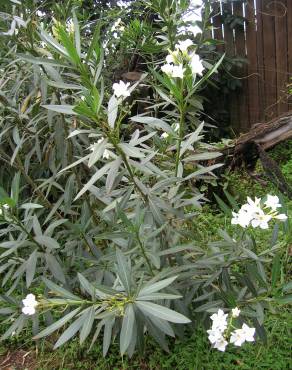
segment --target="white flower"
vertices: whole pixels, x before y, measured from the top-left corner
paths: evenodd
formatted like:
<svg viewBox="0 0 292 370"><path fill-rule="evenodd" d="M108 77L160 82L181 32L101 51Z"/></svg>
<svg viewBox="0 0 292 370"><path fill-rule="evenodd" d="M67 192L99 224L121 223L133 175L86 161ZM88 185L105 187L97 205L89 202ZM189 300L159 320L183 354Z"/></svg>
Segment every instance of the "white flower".
<svg viewBox="0 0 292 370"><path fill-rule="evenodd" d="M233 217L231 220L231 224L238 225L239 225L244 228L246 228L249 224L251 220L251 214L244 210L240 209L238 213L232 212Z"/></svg>
<svg viewBox="0 0 292 370"><path fill-rule="evenodd" d="M177 78L183 78L185 69L184 69L182 64L173 67L172 76L172 77Z"/></svg>
<svg viewBox="0 0 292 370"><path fill-rule="evenodd" d="M130 83L124 83L122 80L118 83L114 83L113 86L114 93L117 98L123 97L127 97L130 96L130 92L129 92L128 88L130 85Z"/></svg>
<svg viewBox="0 0 292 370"><path fill-rule="evenodd" d="M186 52L188 48L192 45L193 45L193 42L189 39L187 39L183 41L179 41L178 44L175 45L176 49L178 49L182 52Z"/></svg>
<svg viewBox="0 0 292 370"><path fill-rule="evenodd" d="M197 74L202 75L202 73L204 69L204 67L201 60L200 59L199 55L198 55L194 53L191 56L190 66L193 74Z"/></svg>
<svg viewBox="0 0 292 370"><path fill-rule="evenodd" d="M251 222L252 227L257 228L255 227L259 227L262 229L268 229L269 227L268 223L272 218L272 216L268 214L266 214L261 210L257 211L259 212L253 214L253 218Z"/></svg>
<svg viewBox="0 0 292 370"><path fill-rule="evenodd" d="M216 330L210 329L212 330L207 330L208 336L209 341L212 343L214 349L215 348L219 350L224 352L226 347L228 343L227 342L223 336L221 331L220 330Z"/></svg>
<svg viewBox="0 0 292 370"><path fill-rule="evenodd" d="M217 330L222 332L226 329L227 325L227 318L228 314L224 314L224 311L220 309L219 309L217 313L214 314L209 318L213 321L212 326L212 330Z"/></svg>
<svg viewBox="0 0 292 370"><path fill-rule="evenodd" d="M236 346L240 346L245 342L245 338L243 334L242 329L238 329L232 332L231 331L230 343L232 343Z"/></svg>
<svg viewBox="0 0 292 370"><path fill-rule="evenodd" d="M167 54L166 61L168 64L173 63L175 63L175 59L173 55L171 54L169 54L168 56Z"/></svg>
<svg viewBox="0 0 292 370"><path fill-rule="evenodd" d="M275 210L278 210L276 209L281 207L281 203L280 205L279 200L278 196L267 195L267 199L264 204L268 207L271 208L273 211L277 211Z"/></svg>
<svg viewBox="0 0 292 370"><path fill-rule="evenodd" d="M38 303L35 298L35 295L33 294L28 294L22 301L23 305L22 312L26 315L31 315L35 314L36 310L37 309L35 309L38 304Z"/></svg>
<svg viewBox="0 0 292 370"><path fill-rule="evenodd" d="M169 64L164 64L161 68L162 71L166 74L170 76L172 76L173 70L174 65L173 67L173 65L168 63Z"/></svg>
<svg viewBox="0 0 292 370"><path fill-rule="evenodd" d="M274 218L279 220L284 221L287 219L287 215L285 214L279 214L274 217Z"/></svg>
<svg viewBox="0 0 292 370"><path fill-rule="evenodd" d="M225 352L226 347L228 343L222 335L221 338L219 340L215 342L214 347L215 348L222 352Z"/></svg>
<svg viewBox="0 0 292 370"><path fill-rule="evenodd" d="M252 342L256 339L254 339L255 332L255 328L252 328L247 325L244 323L241 330L242 330L245 337L245 341Z"/></svg>
<svg viewBox="0 0 292 370"><path fill-rule="evenodd" d="M222 332L218 330L209 329L211 330L207 330L208 336L209 341L213 344L219 340L220 340L222 336Z"/></svg>
<svg viewBox="0 0 292 370"><path fill-rule="evenodd" d="M232 309L232 317L235 318L239 317L241 311L239 311L241 310L237 308L239 307L234 307L236 308Z"/></svg>
<svg viewBox="0 0 292 370"><path fill-rule="evenodd" d="M243 324L241 329L238 329L232 332L231 335L230 339L230 343L232 343L236 346L241 346L245 341L252 342L254 341L255 328L250 328L248 325L244 324Z"/></svg>
<svg viewBox="0 0 292 370"><path fill-rule="evenodd" d="M241 208L246 211L250 213L255 213L262 209L260 207L261 198L259 198L255 197L255 201L254 201L249 197L247 197L247 199L248 203L243 205Z"/></svg>
<svg viewBox="0 0 292 370"><path fill-rule="evenodd" d="M169 134L165 132L161 134L161 138L166 139L169 137Z"/></svg>

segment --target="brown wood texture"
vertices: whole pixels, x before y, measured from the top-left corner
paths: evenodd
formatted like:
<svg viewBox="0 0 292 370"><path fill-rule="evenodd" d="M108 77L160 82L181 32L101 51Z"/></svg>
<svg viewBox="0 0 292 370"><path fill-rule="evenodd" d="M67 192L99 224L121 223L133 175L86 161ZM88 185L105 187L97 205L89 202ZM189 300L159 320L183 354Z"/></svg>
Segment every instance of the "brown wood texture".
<svg viewBox="0 0 292 370"><path fill-rule="evenodd" d="M259 81L258 62L256 50L257 50L257 40L256 17L255 12L254 1L253 0L246 2L245 11L247 20L246 25L246 44L248 64L248 85L249 109L249 120L248 125L249 127L251 122L255 123L260 121L260 108L259 85Z"/></svg>
<svg viewBox="0 0 292 370"><path fill-rule="evenodd" d="M292 84L292 39L291 41L292 33L292 2L291 0L287 0L287 27L288 47L288 51L287 55L288 63L288 78L289 78L288 82ZM288 100L288 108L292 110L292 95Z"/></svg>
<svg viewBox="0 0 292 370"><path fill-rule="evenodd" d="M230 99L230 123L236 132L245 132L254 124L260 122L267 122L275 117L292 109L292 100L287 93L287 84L292 82L292 42L288 39L292 32L292 0L263 0L231 1L225 4L223 0L213 3L213 9L220 9L220 1L222 8L221 15L217 12L213 19L214 33L214 38L225 41L225 50L227 57L243 57L247 58L247 64L241 68L233 71L234 75L240 78L242 83L242 88L237 91L237 96ZM233 31L228 24L224 23L227 15L244 17L244 28L236 25ZM220 19L223 24L224 36L219 23Z"/></svg>
<svg viewBox="0 0 292 370"><path fill-rule="evenodd" d="M277 86L277 114L280 115L288 110L287 95L287 88L288 66L288 60L287 56L288 54L287 21L287 0L282 0L281 3L274 3L275 19L275 38L276 60Z"/></svg>
<svg viewBox="0 0 292 370"><path fill-rule="evenodd" d="M238 67L236 72L237 76L241 79L241 90L240 94L237 94L237 99L239 119L240 131L244 131L248 130L249 126L249 101L248 92L247 69L247 64L243 63L242 65ZM235 44L236 56L242 58L246 58L245 26L245 25L240 26L242 27L237 26L234 31L235 37ZM233 6L233 14L239 17L244 17L243 8L243 2L236 2Z"/></svg>
<svg viewBox="0 0 292 370"><path fill-rule="evenodd" d="M263 43L264 72L264 84L266 101L265 112L265 117L267 120L271 119L277 115L277 85L276 62L275 33L275 17L273 3L269 0L262 0L262 4L261 15L262 19Z"/></svg>

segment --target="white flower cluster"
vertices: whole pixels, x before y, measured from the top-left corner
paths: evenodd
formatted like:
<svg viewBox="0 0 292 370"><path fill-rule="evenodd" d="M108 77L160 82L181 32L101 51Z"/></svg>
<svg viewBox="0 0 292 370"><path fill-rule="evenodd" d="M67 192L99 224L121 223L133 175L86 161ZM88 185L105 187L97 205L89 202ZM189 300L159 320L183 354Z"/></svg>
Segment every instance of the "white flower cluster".
<svg viewBox="0 0 292 370"><path fill-rule="evenodd" d="M231 223L235 225L239 225L244 228L248 227L250 225L254 228L259 227L262 229L268 229L268 222L273 219L276 219L281 221L285 221L288 217L284 214L279 214L277 210L281 205L277 196L267 195L266 201L262 204L261 199L256 197L254 201L249 197L247 197L247 203L243 205L240 209L238 213L232 212L233 217Z"/></svg>
<svg viewBox="0 0 292 370"><path fill-rule="evenodd" d="M22 310L22 312L26 315L34 315L36 311L36 307L38 304L38 302L37 302L34 294L28 294L25 299L22 300L23 305Z"/></svg>
<svg viewBox="0 0 292 370"><path fill-rule="evenodd" d="M215 348L222 352L224 352L228 343L229 330L232 326L232 319L239 317L240 311L237 307L232 310L231 319L227 322L228 314L224 314L223 310L219 309L217 313L214 314L210 317L212 321L212 326L210 330L207 330L209 340L213 346ZM245 342L254 342L255 328L251 328L244 323L241 329L236 329L230 333L230 342L236 346L241 346Z"/></svg>
<svg viewBox="0 0 292 370"><path fill-rule="evenodd" d="M193 46L193 42L189 39L183 41L179 41L175 46L175 51L170 52L170 53L166 58L166 63L160 68L164 73L173 78L184 78L184 73L186 69L183 64L184 60L187 60L188 64L191 69L193 75L197 74L202 75L204 67L200 58L197 54L193 52L188 54L189 47Z"/></svg>
<svg viewBox="0 0 292 370"><path fill-rule="evenodd" d="M130 83L125 83L121 80L120 79L119 83L114 83L113 85L114 95L118 98L122 97L123 98L129 97L130 96L130 92L129 89Z"/></svg>

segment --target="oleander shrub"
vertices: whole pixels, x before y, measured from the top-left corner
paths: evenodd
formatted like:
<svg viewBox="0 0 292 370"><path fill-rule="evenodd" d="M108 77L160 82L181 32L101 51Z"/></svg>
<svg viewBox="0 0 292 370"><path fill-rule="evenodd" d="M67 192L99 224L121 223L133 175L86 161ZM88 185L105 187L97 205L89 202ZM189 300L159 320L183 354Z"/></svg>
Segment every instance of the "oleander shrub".
<svg viewBox="0 0 292 370"><path fill-rule="evenodd" d="M228 311L238 306L245 322L252 321L256 329L248 333L238 332L237 342L250 341L255 332L264 339L263 319L265 309L275 301L288 301L286 294L290 287L280 279L281 258L285 253L285 246L277 241L277 225L274 233L272 244L258 254L256 242L248 228L257 227L265 229L276 219L288 230L287 218L278 212L279 199L249 202L248 208L233 214L232 222L239 225L232 236L222 230L217 231L221 240L202 247L196 244L196 217L201 211L201 205L207 200L200 187L216 178L214 171L221 166L219 152L203 138L208 128L199 119L202 108L201 93L213 74L217 73L224 56L214 61L200 58L196 52L200 45L184 23L183 16L188 10L189 1L154 0L138 2L135 6L148 12L149 19L129 19L129 8L99 9L90 22L76 2L60 10L60 17L50 9L39 10L32 1L10 1L1 15L1 77L0 110L1 114L0 269L2 290L0 311L4 323L11 324L1 339L6 339L25 330L32 330L35 340L57 333L55 349L78 334L82 345L86 340L90 349L101 335L105 356L112 341L119 341L121 354L132 355L135 350L143 351L145 335L150 335L167 351L167 337L184 337L197 320L207 321L209 314L223 308ZM134 83L116 80L112 65L136 52L143 69ZM215 339L222 334L226 316L219 332L212 333L212 343L221 350ZM273 260L272 280L265 272L265 265ZM239 208L231 198L232 209ZM266 211L267 204L272 204L270 212ZM206 3L205 14L210 13Z"/></svg>

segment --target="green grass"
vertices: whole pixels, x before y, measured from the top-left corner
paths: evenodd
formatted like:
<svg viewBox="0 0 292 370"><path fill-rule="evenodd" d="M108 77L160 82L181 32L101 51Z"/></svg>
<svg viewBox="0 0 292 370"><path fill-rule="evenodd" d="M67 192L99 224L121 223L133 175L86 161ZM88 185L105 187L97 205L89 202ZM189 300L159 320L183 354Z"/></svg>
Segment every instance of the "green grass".
<svg viewBox="0 0 292 370"><path fill-rule="evenodd" d="M165 369L192 370L225 370L240 369L244 370L257 369L283 370L291 368L291 335L289 327L292 328L292 318L288 311L283 310L278 314L269 314L265 323L268 334L268 341L266 346L259 341L254 344L246 344L240 348L230 346L224 354L211 348L204 329L198 327L189 338L183 341L176 340L170 343L170 353L163 352L155 343L149 342L147 346L147 351L142 357L136 356L130 360L126 358L121 358L118 351L118 345L114 344L106 358L102 358L102 348L97 344L88 354L86 345L80 348L77 340L73 341L56 351L52 351L52 344L47 341L42 342L39 347L37 358L37 370L75 370L79 369L94 370L136 369L155 370ZM30 340L26 343L25 337L22 344L13 339L14 348L32 350L33 346Z"/></svg>
<svg viewBox="0 0 292 370"><path fill-rule="evenodd" d="M185 341L173 340L169 342L170 353L165 353L154 341L148 340L146 351L143 356L136 355L131 359L120 357L118 343L113 344L106 359L102 355L102 345L97 342L93 349L88 353L87 349L88 343L81 347L76 339L55 351L52 350L54 339L44 340L39 343L36 351L36 344L31 339L31 333L29 329L17 338L14 337L0 345L0 370L1 368L1 355L5 355L9 351L18 350L31 351L33 355L32 363L37 365L28 369L47 370L106 370L125 369L158 370L162 369L179 370L231 370L235 369L248 370L252 369L283 370L292 368L291 353L291 341L292 315L287 306L283 307L274 307L274 312L266 312L265 326L267 333L267 344L263 343L259 340L251 344L246 344L239 348L230 345L224 354L212 349L206 335L206 330L199 326L187 335ZM230 218L225 216L214 203L204 206L203 212L193 221L192 227L196 233L196 237L202 246L206 245L208 241L216 239L218 228L225 228L231 233L235 227L230 224ZM237 203L242 204L248 195L252 197L278 193L272 184L265 188L251 180L248 176L239 172L228 175L227 179L229 184L228 188L234 195L239 194ZM292 162L288 154L291 149L284 146L274 151L273 156L281 165L287 179L292 179ZM264 232L255 229L255 238L260 241L260 249L268 249L272 231ZM286 235L282 232L279 237L290 245L292 236ZM288 211L291 217L292 207L292 202L285 199ZM2 327L0 332L6 329ZM23 369L22 366L15 369Z"/></svg>

